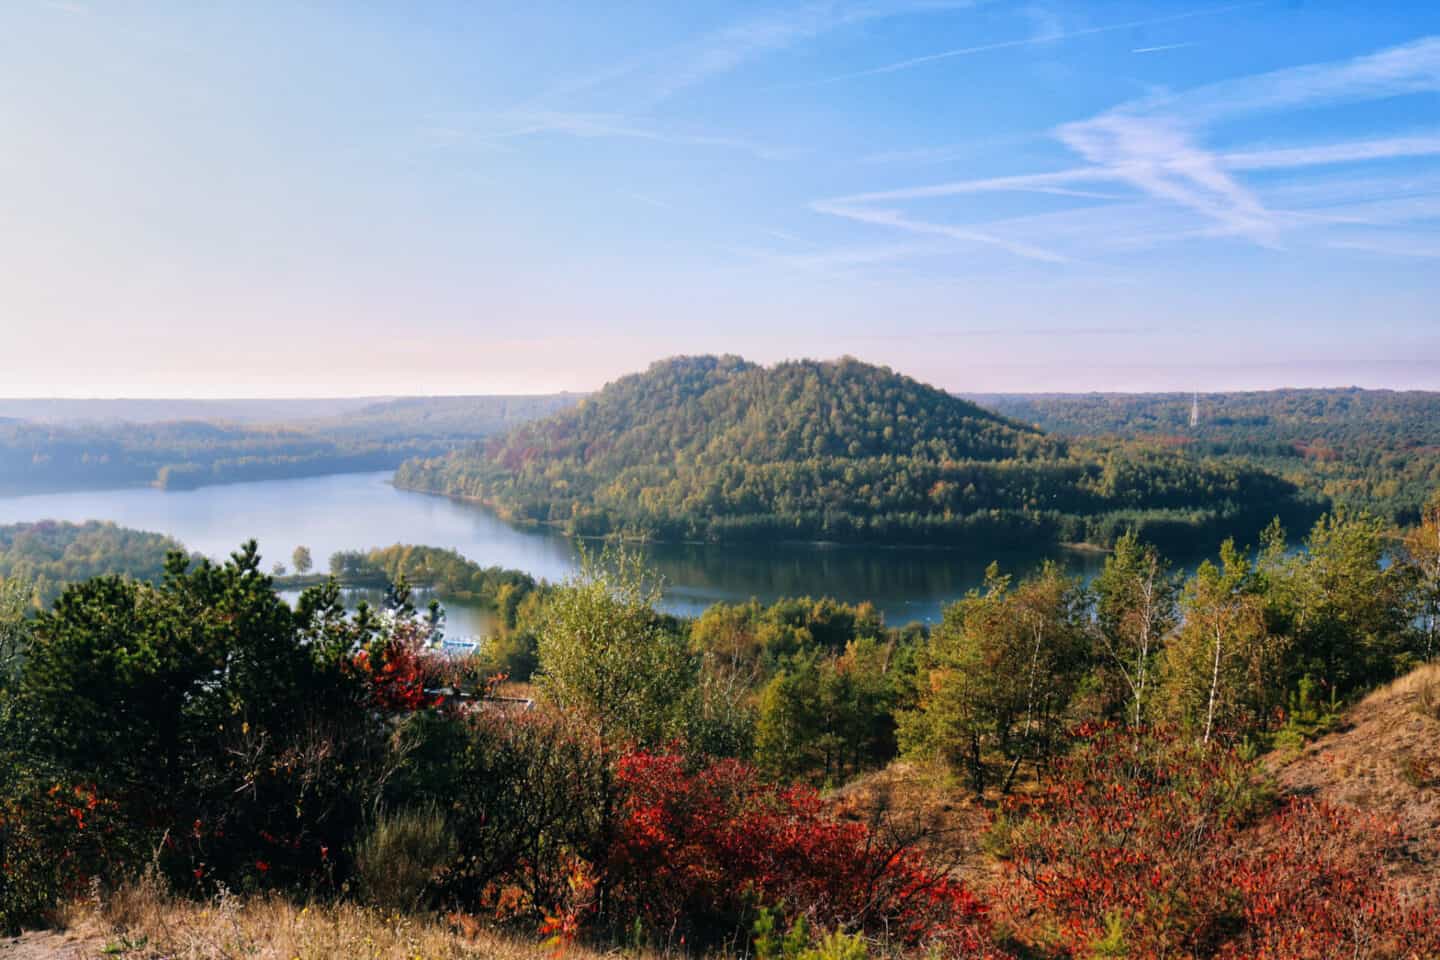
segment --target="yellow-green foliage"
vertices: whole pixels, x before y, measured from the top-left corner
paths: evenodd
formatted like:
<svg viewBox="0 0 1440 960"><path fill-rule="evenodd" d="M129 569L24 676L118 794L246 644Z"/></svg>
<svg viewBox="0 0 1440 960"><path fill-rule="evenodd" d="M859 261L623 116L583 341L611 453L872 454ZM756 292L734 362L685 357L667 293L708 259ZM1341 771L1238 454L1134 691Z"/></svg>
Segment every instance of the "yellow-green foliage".
<svg viewBox="0 0 1440 960"><path fill-rule="evenodd" d="M869 950L867 941L860 934L848 935L839 930L834 930L819 939L814 945L799 954L799 960L868 960Z"/></svg>
<svg viewBox="0 0 1440 960"><path fill-rule="evenodd" d="M354 854L360 887L365 898L375 906L412 911L422 902L436 873L453 859L456 844L442 812L431 807L417 810L406 810L381 817L367 835L357 844Z"/></svg>

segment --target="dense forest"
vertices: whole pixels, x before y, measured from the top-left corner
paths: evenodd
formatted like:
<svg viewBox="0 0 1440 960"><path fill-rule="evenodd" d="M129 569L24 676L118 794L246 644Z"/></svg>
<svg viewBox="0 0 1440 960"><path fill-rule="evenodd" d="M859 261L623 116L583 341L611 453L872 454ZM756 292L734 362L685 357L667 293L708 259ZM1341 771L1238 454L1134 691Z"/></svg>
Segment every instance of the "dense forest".
<svg viewBox="0 0 1440 960"><path fill-rule="evenodd" d="M810 539L906 543L1031 543L1061 540L1107 544L1131 527L1157 543L1207 542L1230 532L1251 535L1275 515L1305 523L1319 511L1289 483L1243 463L1177 457L1160 450L1070 448L1065 441L898 374L848 358L837 362L787 362L767 369L731 356L670 359L613 383L572 408L438 458L408 460L395 474L398 486L481 500L512 521L557 524L574 534L679 540Z"/></svg>
<svg viewBox="0 0 1440 960"><path fill-rule="evenodd" d="M574 397L557 395L530 397L487 397L415 398L376 402L337 414L274 425L217 421L103 422L0 421L0 493L150 484L171 490L217 483L275 479L393 468L409 456L432 455L570 405Z"/></svg>
<svg viewBox="0 0 1440 960"><path fill-rule="evenodd" d="M1251 392L1188 394L1025 394L975 395L970 398L1013 418L1065 437L1134 441L1200 458L1221 458L1267 469L1336 504L1368 510L1401 524L1416 524L1427 495L1440 484L1440 393L1349 389L1291 389ZM1198 408L1198 424L1190 426L1192 405Z"/></svg>
<svg viewBox="0 0 1440 960"><path fill-rule="evenodd" d="M167 554L184 549L176 540L163 535L120 527L110 522L91 521L80 524L53 521L0 525L0 578L27 584L34 603L45 604L57 597L65 585L103 575L122 575L153 582L163 575Z"/></svg>
<svg viewBox="0 0 1440 960"><path fill-rule="evenodd" d="M1440 904L1429 881L1440 862L1424 798L1439 780L1440 499L1399 542L1378 518L1342 513L1320 519L1297 554L1275 526L1250 550L1230 544L1186 577L1152 546L1126 533L1089 585L1048 565L1017 575L995 569L933 627L889 627L872 607L808 599L716 605L692 621L657 613L654 578L626 552L592 554L568 582L530 593L506 636L529 657L534 683L497 697L508 666L493 654L442 656L400 583L380 610L344 611L335 582L310 587L292 606L280 601L252 542L218 565L172 553L158 582L104 576L74 584L35 617L11 601L26 585L0 579L0 928L36 922L67 902L102 910L128 951L140 895L194 903L235 923L235 892L332 911L358 901L408 930L428 916L606 950L787 960L1140 957L1407 960L1440 952ZM1355 773L1313 764L1285 782L1286 765L1333 740L1347 706L1359 703L1414 739ZM1358 776L1405 800L1408 834L1339 799ZM459 582L467 574L443 552L396 546L372 562ZM170 940L136 956L170 956Z"/></svg>

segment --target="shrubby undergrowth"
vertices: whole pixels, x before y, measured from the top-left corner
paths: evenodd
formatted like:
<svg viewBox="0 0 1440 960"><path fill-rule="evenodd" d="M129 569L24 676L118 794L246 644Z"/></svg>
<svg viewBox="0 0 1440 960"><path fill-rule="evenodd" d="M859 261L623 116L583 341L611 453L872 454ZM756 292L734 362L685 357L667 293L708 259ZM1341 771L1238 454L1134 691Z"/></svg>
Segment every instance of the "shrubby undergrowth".
<svg viewBox="0 0 1440 960"><path fill-rule="evenodd" d="M234 892L434 911L554 939L781 957L859 957L870 951L959 957L1412 957L1440 953L1436 901L1407 886L1393 835L1358 811L1276 795L1255 758L1272 744L1304 739L1349 699L1431 655L1439 510L1396 551L1379 524L1346 515L1321 522L1303 554L1288 554L1274 531L1255 553L1229 548L1182 584L1154 549L1127 535L1089 587L1048 568L1018 581L995 571L935 628L888 629L872 608L809 600L717 606L692 623L657 613L655 586L630 557L593 557L573 581L535 594L511 628L535 637L536 684L512 693L484 660L442 658L432 643L435 621L415 612L402 582L381 608L345 612L334 583L307 590L292 609L278 598L252 543L218 566L173 555L159 584L104 577L74 585L36 618L23 615L29 592L0 609L0 926L41 923L64 900L152 876L183 898ZM818 789L887 764L900 753L991 812L985 859L962 861L935 825L897 816L883 796L842 810Z"/></svg>

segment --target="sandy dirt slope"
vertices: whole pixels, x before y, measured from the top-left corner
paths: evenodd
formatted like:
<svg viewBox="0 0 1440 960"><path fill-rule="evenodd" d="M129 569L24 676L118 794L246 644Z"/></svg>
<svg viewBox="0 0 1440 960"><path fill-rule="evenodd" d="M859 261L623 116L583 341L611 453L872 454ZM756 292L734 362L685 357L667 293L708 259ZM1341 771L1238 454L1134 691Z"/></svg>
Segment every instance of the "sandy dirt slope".
<svg viewBox="0 0 1440 960"><path fill-rule="evenodd" d="M1440 886L1440 664L1421 668L1368 696L1345 714L1341 728L1307 745L1299 754L1273 756L1266 762L1283 792L1352 806L1375 816L1383 824L1400 829L1404 857L1400 869L1431 885Z"/></svg>

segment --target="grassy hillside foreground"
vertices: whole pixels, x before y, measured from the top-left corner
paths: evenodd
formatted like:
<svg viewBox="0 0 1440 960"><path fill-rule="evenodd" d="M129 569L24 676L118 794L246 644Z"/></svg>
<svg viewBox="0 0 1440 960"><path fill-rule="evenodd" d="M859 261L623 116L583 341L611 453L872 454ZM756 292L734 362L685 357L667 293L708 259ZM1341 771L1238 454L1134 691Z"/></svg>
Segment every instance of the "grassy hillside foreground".
<svg viewBox="0 0 1440 960"><path fill-rule="evenodd" d="M297 904L277 896L238 897L224 894L203 902L166 896L155 883L142 882L118 892L72 904L57 917L58 928L0 942L0 957L10 960L129 958L136 960L218 960L240 956L272 960L349 957L401 960L484 957L500 960L543 960L557 956L553 948L533 937L500 935L469 916L398 913L343 903ZM1364 815L1391 828L1384 864L1391 894L1418 902L1440 886L1440 852L1434 840L1440 830L1440 665L1428 665L1373 693L1344 714L1335 731L1299 749L1272 753L1261 766L1274 791L1274 804L1313 802ZM841 816L866 816L882 805L893 816L925 820L931 837L947 846L966 882L994 898L996 923L1023 931L1028 921L1024 908L999 895L1005 879L1005 857L994 841L991 805L956 796L914 765L898 762L831 795L830 803ZM1263 818L1231 836L1237 850L1262 854L1279 843L1275 822ZM570 944L563 955L580 960L617 955ZM632 956L654 955L656 951L625 951ZM1387 956L1377 943L1373 956Z"/></svg>

